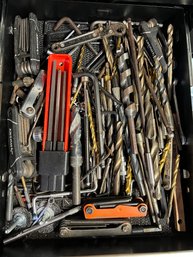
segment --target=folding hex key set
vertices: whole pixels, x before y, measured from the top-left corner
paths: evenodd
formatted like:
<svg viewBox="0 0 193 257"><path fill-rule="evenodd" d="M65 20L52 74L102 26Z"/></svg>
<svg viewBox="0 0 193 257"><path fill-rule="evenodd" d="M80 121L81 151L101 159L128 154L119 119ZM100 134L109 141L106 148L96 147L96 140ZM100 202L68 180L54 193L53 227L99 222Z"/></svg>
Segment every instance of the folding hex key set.
<svg viewBox="0 0 193 257"><path fill-rule="evenodd" d="M34 13L30 13L28 18L15 17L14 26L14 41L16 78L13 82L13 90L7 115L9 148L9 167L6 210L5 244L32 234L39 238L44 234L53 234L63 238L68 237L116 236L140 233L153 233L171 230L186 231L185 223L180 170L180 152L185 140L181 126L176 93L177 81L174 77L175 69L175 53L173 49L175 30L171 24L163 25L152 19L148 21L135 22L130 19L121 22L115 21L74 22L67 16L58 21L39 21ZM39 24L43 24L42 32Z"/></svg>

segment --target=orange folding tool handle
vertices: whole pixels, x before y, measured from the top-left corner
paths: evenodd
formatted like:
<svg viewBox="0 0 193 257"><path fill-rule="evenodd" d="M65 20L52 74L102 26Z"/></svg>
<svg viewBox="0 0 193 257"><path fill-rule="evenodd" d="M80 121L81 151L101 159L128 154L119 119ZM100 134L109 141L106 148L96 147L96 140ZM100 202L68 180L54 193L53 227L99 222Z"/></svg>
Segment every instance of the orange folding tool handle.
<svg viewBox="0 0 193 257"><path fill-rule="evenodd" d="M96 208L94 204L89 204L85 205L83 210L84 212L85 219L98 219L117 218L124 218L141 217L145 217L147 214L148 207L147 206L145 203L138 203L140 204L132 205L126 205L122 204L118 205L113 208Z"/></svg>

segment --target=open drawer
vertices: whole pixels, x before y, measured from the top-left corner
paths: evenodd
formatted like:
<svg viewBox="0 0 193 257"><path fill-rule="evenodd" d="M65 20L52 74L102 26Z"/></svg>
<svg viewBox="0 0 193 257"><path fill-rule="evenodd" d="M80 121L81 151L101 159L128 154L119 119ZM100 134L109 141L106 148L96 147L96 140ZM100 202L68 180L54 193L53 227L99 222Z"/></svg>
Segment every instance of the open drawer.
<svg viewBox="0 0 193 257"><path fill-rule="evenodd" d="M22 240L7 246L3 246L2 250L5 255L21 256L29 254L29 256L49 255L54 256L71 255L124 254L124 256L131 253L161 252L170 251L193 250L193 243L192 241L193 231L193 136L192 104L191 101L191 88L193 84L192 69L192 56L189 24L191 7L183 6L164 6L160 4L156 6L150 3L143 4L119 3L88 2L51 0L43 1L18 1L9 0L2 1L1 12L2 12L0 28L0 118L0 235L1 241L4 237L5 216L6 210L7 174L9 169L8 160L9 156L8 141L7 112L12 91L12 82L15 78L14 49L13 25L15 16L27 17L31 11L36 14L39 21L47 21L57 21L62 17L67 16L76 21L85 21L92 22L96 20L107 20L122 21L130 18L135 22L147 21L152 18L156 18L159 24L166 26L171 23L174 28L174 47L175 63L174 76L178 81L176 89L180 117L185 140L180 153L181 157L181 162L180 166L186 228L186 232L176 232L174 228L167 227L165 231L153 234L142 234L125 236L120 238L116 237L95 238L63 239L56 237L54 233L51 235L44 234L40 236L33 234L26 240ZM45 52L45 41L42 40L42 53ZM45 53L41 57L45 59Z"/></svg>

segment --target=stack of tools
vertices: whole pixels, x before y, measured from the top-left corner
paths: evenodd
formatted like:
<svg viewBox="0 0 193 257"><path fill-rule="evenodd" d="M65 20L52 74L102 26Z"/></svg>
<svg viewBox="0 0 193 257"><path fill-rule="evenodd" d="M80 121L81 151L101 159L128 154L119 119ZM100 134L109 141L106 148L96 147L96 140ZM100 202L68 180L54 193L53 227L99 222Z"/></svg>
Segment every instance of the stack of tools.
<svg viewBox="0 0 193 257"><path fill-rule="evenodd" d="M177 231L186 231L180 171L180 152L185 140L181 126L176 94L177 82L174 78L175 70L174 64L175 54L173 50L175 29L169 23L165 34L156 19L134 23L131 19L123 21L95 21L91 24L72 21L69 17L64 17L55 24L53 21L45 21L45 35L49 42L44 53L50 56L42 63L47 71L47 82L45 88L39 79L45 77L45 73L41 70L35 79L35 72L25 72L29 77L20 76L16 68L19 79L14 82L14 88L8 115L10 150L10 169L7 195L6 228L5 233L20 229L20 232L5 239L3 243L9 243L33 232L44 233L57 232L58 224L60 237L114 236L167 231L175 227ZM22 165L33 164L33 169L27 172ZM25 137L19 132L18 124L25 133ZM36 80L27 87L26 80ZM19 215L16 208L23 208ZM13 198L17 198L17 204L14 204ZM18 141L22 147L18 149ZM17 15L15 23L19 21ZM37 153L38 158L34 159Z"/></svg>

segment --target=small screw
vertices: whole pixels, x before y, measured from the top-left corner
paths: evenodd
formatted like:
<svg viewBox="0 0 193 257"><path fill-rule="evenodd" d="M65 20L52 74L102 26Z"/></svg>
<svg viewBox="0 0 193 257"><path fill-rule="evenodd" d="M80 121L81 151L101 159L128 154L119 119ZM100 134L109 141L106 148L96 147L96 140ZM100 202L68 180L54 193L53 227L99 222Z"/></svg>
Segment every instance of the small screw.
<svg viewBox="0 0 193 257"><path fill-rule="evenodd" d="M64 47L64 43L62 43L59 45L63 48Z"/></svg>
<svg viewBox="0 0 193 257"><path fill-rule="evenodd" d="M146 211L147 210L145 206L140 206L139 209L140 212L145 213Z"/></svg>
<svg viewBox="0 0 193 257"><path fill-rule="evenodd" d="M131 227L127 224L125 224L124 226L123 224L122 230L124 233L128 232L130 228Z"/></svg>
<svg viewBox="0 0 193 257"><path fill-rule="evenodd" d="M93 211L92 207L87 207L86 210L87 215L88 214L92 214L93 212Z"/></svg>
<svg viewBox="0 0 193 257"><path fill-rule="evenodd" d="M26 110L28 114L32 114L34 111L35 110L31 107L28 107Z"/></svg>

